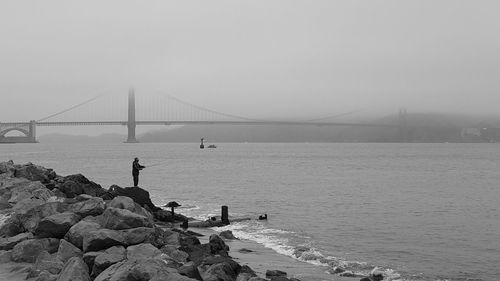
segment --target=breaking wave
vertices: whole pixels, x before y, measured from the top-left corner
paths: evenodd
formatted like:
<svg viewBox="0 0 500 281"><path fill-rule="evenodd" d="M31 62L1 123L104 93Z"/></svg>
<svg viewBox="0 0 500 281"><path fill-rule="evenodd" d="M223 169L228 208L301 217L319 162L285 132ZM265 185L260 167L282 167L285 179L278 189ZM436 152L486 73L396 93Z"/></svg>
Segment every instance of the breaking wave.
<svg viewBox="0 0 500 281"><path fill-rule="evenodd" d="M321 250L311 246L309 237L303 236L295 232L279 229L267 228L264 223L256 221L246 221L244 222L239 222L223 227L214 228L215 231L231 230L234 236L240 239L252 241L271 249L278 253L292 258L297 260L325 268L325 272L332 274L344 274L348 276L366 276L376 267L361 261L351 261L338 257L330 256L323 254ZM379 269L384 271L386 278L383 280L401 280L399 274L390 269Z"/></svg>

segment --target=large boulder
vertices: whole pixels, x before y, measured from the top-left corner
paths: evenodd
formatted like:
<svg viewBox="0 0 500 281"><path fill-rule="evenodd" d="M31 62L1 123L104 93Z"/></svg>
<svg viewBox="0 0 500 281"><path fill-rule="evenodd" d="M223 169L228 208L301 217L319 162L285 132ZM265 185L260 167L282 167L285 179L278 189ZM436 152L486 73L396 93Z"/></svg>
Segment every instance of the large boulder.
<svg viewBox="0 0 500 281"><path fill-rule="evenodd" d="M96 256L93 263L92 272L91 276L95 277L97 276L106 269L110 266L114 264L122 261L126 259L127 255L126 249L122 246L115 246L107 249Z"/></svg>
<svg viewBox="0 0 500 281"><path fill-rule="evenodd" d="M34 275L38 275L42 271L46 271L52 274L59 274L64 266L64 262L58 259L54 254L50 254L46 251L42 251L37 257L34 265L33 268L32 272L37 272L38 274L34 274Z"/></svg>
<svg viewBox="0 0 500 281"><path fill-rule="evenodd" d="M33 181L20 185L10 189L11 195L9 199L9 203L13 205L25 199L30 198L34 198L41 199L46 201L46 200L55 195L51 191L44 186L44 185L37 181Z"/></svg>
<svg viewBox="0 0 500 281"><path fill-rule="evenodd" d="M24 213L18 215L23 227L27 231L34 232L36 227L42 219L53 215L59 213L66 212L67 208L67 204L60 202L48 202L31 209Z"/></svg>
<svg viewBox="0 0 500 281"><path fill-rule="evenodd" d="M130 260L136 259L139 260L151 259L158 258L162 255L162 251L161 251L157 248L151 244L147 243L143 243L143 244L134 245L127 248L127 259Z"/></svg>
<svg viewBox="0 0 500 281"><path fill-rule="evenodd" d="M148 237L145 241L146 243L150 243L156 247L159 248L163 247L165 245L179 245L179 237L178 233L168 229L163 229L159 227L154 227L154 233Z"/></svg>
<svg viewBox="0 0 500 281"><path fill-rule="evenodd" d="M216 234L212 234L209 238L209 243L212 255L213 254L218 254L224 256L228 256L229 246L227 246L223 240L217 235Z"/></svg>
<svg viewBox="0 0 500 281"><path fill-rule="evenodd" d="M125 242L126 245L134 245L143 243L147 241L152 240L151 237L154 237L155 232L155 228L145 227L139 227L137 228L128 229L124 230L120 230L120 231L123 235Z"/></svg>
<svg viewBox="0 0 500 281"><path fill-rule="evenodd" d="M73 257L78 257L82 258L83 254L81 250L71 243L61 238L57 254L57 258L61 261L66 261Z"/></svg>
<svg viewBox="0 0 500 281"><path fill-rule="evenodd" d="M102 198L96 197L91 197L89 199L69 205L69 210L81 216L81 217L92 216L96 216L101 215L104 211L106 206L104 201Z"/></svg>
<svg viewBox="0 0 500 281"><path fill-rule="evenodd" d="M36 258L42 251L46 251L50 253L53 253L57 251L59 243L59 239L51 238L44 238L42 239L31 239L25 240L15 245L12 251L12 260L18 262L27 262L31 263L35 262Z"/></svg>
<svg viewBox="0 0 500 281"><path fill-rule="evenodd" d="M33 239L33 234L31 233L21 233L12 237L4 238L0 238L0 250L10 250L17 244L25 240L29 239Z"/></svg>
<svg viewBox="0 0 500 281"><path fill-rule="evenodd" d="M153 227L153 223L149 218L134 213L128 210L124 209L113 208L109 207L111 208L107 208L101 216L101 225L106 228L111 229L117 230L134 228L141 227Z"/></svg>
<svg viewBox="0 0 500 281"><path fill-rule="evenodd" d="M35 229L35 233L37 236L42 238L47 237L63 238L70 228L77 223L81 219L79 215L71 212L65 212L63 213L58 213L45 218L40 221Z"/></svg>
<svg viewBox="0 0 500 281"><path fill-rule="evenodd" d="M31 163L26 163L28 164L20 165L16 165L16 169L14 175L16 177L24 178L28 179L32 181L39 181L42 183L47 183L52 179L56 178L56 173L51 169L43 168L45 167L35 165Z"/></svg>
<svg viewBox="0 0 500 281"><path fill-rule="evenodd" d="M228 256L229 247L222 241L222 239L218 236L214 234L209 237L209 243L205 244L183 245L179 249L189 254L189 259L194 262L198 265L205 260L210 257L214 255L218 255L224 258L230 257Z"/></svg>
<svg viewBox="0 0 500 281"><path fill-rule="evenodd" d="M177 249L177 247L172 245L164 245L160 250L171 258L175 261L182 263L186 263L189 256L190 255L185 252Z"/></svg>
<svg viewBox="0 0 500 281"><path fill-rule="evenodd" d="M95 251L99 251L114 246L121 246L125 245L125 240L122 233L120 231L108 229L100 229L89 232L84 238L83 241L83 252Z"/></svg>
<svg viewBox="0 0 500 281"><path fill-rule="evenodd" d="M187 277L198 280L202 280L202 279L199 272L197 266L193 263L195 262L188 262L184 264L179 268L178 269L179 274L180 274Z"/></svg>
<svg viewBox="0 0 500 281"><path fill-rule="evenodd" d="M155 206L152 202L150 198L149 192L139 187L130 187L122 188L116 185L114 185L110 187L109 192L114 196L126 196L131 198L137 203L143 207L151 211L155 211L161 208Z"/></svg>
<svg viewBox="0 0 500 281"><path fill-rule="evenodd" d="M128 211L134 212L135 208L135 203L133 199L129 197L125 196L118 196L106 204L108 208L109 207L123 209L130 210Z"/></svg>
<svg viewBox="0 0 500 281"><path fill-rule="evenodd" d="M3 224L0 225L0 237L12 237L24 232L23 222L21 221L20 216L16 215L12 215L5 220Z"/></svg>
<svg viewBox="0 0 500 281"><path fill-rule="evenodd" d="M84 237L88 235L91 232L102 228L100 224L96 223L97 222L88 221L84 219L80 221L71 227L67 233L66 232L65 239L67 240L77 247L81 249L83 249L83 243Z"/></svg>
<svg viewBox="0 0 500 281"><path fill-rule="evenodd" d="M78 195L82 194L86 194L95 197L100 197L106 194L107 191L97 184L89 180L84 176L80 174L76 174L74 175L70 175L62 178L58 180L58 183L54 186L57 188L64 193L65 193L68 198L73 198Z"/></svg>
<svg viewBox="0 0 500 281"><path fill-rule="evenodd" d="M238 263L233 260L229 258L218 256L210 256L203 260L203 261L198 267L201 276L204 281L234 281L238 275L241 269L241 267Z"/></svg>
<svg viewBox="0 0 500 281"><path fill-rule="evenodd" d="M91 281L88 268L82 259L78 257L73 257L66 262L57 280L58 281Z"/></svg>
<svg viewBox="0 0 500 281"><path fill-rule="evenodd" d="M114 264L106 269L106 270L96 277L94 281L129 280L139 281L166 280L192 281L194 280L187 277L183 277L177 273L177 270L169 267L162 259L151 259L149 260L129 260Z"/></svg>
<svg viewBox="0 0 500 281"><path fill-rule="evenodd" d="M132 198L125 196L118 196L106 204L106 205L109 209L110 207L115 208L128 210L139 215L145 216L146 217L151 220L155 219L154 218L152 214L141 206L141 205L135 202Z"/></svg>

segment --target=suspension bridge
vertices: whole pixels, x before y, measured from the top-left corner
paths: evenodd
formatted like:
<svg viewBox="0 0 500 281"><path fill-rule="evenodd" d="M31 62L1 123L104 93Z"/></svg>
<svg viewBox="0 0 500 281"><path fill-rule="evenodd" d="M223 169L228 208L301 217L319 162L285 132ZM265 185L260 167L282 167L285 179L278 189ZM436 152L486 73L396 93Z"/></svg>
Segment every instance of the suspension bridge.
<svg viewBox="0 0 500 281"><path fill-rule="evenodd" d="M399 110L399 121L393 124L332 122L326 121L343 114L310 120L300 121L258 120L224 113L199 106L184 101L172 96L168 95L155 100L143 101L143 104L150 103L146 110L136 113L136 98L134 89L130 87L128 95L128 102L123 95L110 101L106 107L95 105L101 96L98 96L86 101L45 117L27 122L0 122L0 143L37 143L36 132L37 127L70 126L108 126L113 125L126 126L128 130L127 143L136 143L136 125L211 125L217 124L234 125L296 125L319 126L354 126L377 127L390 127L399 128L402 132L406 126L406 110ZM19 136L9 136L8 134L13 131L17 132ZM98 117L103 113L108 113L106 117Z"/></svg>

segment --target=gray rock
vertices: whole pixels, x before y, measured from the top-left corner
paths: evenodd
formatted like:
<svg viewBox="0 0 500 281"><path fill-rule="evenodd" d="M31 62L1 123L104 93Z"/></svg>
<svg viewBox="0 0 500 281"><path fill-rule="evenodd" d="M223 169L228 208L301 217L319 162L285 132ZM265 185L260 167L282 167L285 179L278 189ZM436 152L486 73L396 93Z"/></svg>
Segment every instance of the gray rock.
<svg viewBox="0 0 500 281"><path fill-rule="evenodd" d="M29 198L33 198L40 199L44 201L48 200L51 197L55 195L43 185L39 182L35 181L36 182L28 182L21 185L17 185L10 189L11 193L10 199L7 201L13 205L25 199Z"/></svg>
<svg viewBox="0 0 500 281"><path fill-rule="evenodd" d="M212 255L213 254L218 254L224 256L228 256L229 246L227 246L223 240L217 235L216 234L212 234L209 238L209 243Z"/></svg>
<svg viewBox="0 0 500 281"><path fill-rule="evenodd" d="M73 257L65 263L64 267L61 272L56 281L91 281L91 280L87 266L81 258L77 257Z"/></svg>
<svg viewBox="0 0 500 281"><path fill-rule="evenodd" d="M39 275L35 280L36 281L56 281L56 280L58 276L59 275L55 275L50 273L46 271L42 271Z"/></svg>
<svg viewBox="0 0 500 281"><path fill-rule="evenodd" d="M48 202L36 207L29 210L25 213L19 215L19 219L22 223L22 225L25 231L34 232L39 223L42 219L53 215L58 213L67 212L67 204L60 202Z"/></svg>
<svg viewBox="0 0 500 281"><path fill-rule="evenodd" d="M92 270L92 276L95 277L99 275L102 272L110 266L114 264L122 261L126 259L127 251L123 246L115 246L110 248L109 248L97 255L94 260Z"/></svg>
<svg viewBox="0 0 500 281"><path fill-rule="evenodd" d="M141 227L153 227L153 222L145 217L124 209L111 208L107 208L102 215L101 222L103 227L116 230L127 229Z"/></svg>
<svg viewBox="0 0 500 281"><path fill-rule="evenodd" d="M72 212L66 212L62 213L58 213L45 218L40 221L35 229L35 234L39 237L48 237L63 238L70 228L78 222L81 218L80 216Z"/></svg>
<svg viewBox="0 0 500 281"><path fill-rule="evenodd" d="M97 276L94 281L128 280L140 281L159 280L173 280L169 277L177 277L178 274L176 269L170 268L162 259L151 259L149 260L129 260L114 264ZM192 279L183 279L187 281Z"/></svg>
<svg viewBox="0 0 500 281"><path fill-rule="evenodd" d="M242 273L238 274L238 275L236 279L236 281L249 281L251 278L256 277L256 276L249 273Z"/></svg>
<svg viewBox="0 0 500 281"><path fill-rule="evenodd" d="M31 233L21 233L19 234L11 237L5 238L0 238L0 250L11 250L17 244L25 240L29 239L33 239L33 234Z"/></svg>
<svg viewBox="0 0 500 281"><path fill-rule="evenodd" d="M135 203L133 199L129 197L125 196L118 196L106 204L107 207L123 209L130 210L128 211L134 212L135 208Z"/></svg>
<svg viewBox="0 0 500 281"><path fill-rule="evenodd" d="M23 222L21 220L19 215L13 214L15 215L10 216L0 227L0 236L5 237L11 237L19 234L23 232L24 232Z"/></svg>
<svg viewBox="0 0 500 281"><path fill-rule="evenodd" d="M83 258L84 261L87 265L89 269L92 269L95 261L95 258L103 252L86 252L88 253L84 253Z"/></svg>
<svg viewBox="0 0 500 281"><path fill-rule="evenodd" d="M91 197L89 199L69 205L69 210L81 216L81 217L101 215L104 211L105 207L105 203L103 199L98 197Z"/></svg>
<svg viewBox="0 0 500 281"><path fill-rule="evenodd" d="M4 162L0 162L0 174L4 174L9 177L13 177L14 175L15 169L15 165L13 161L11 160Z"/></svg>
<svg viewBox="0 0 500 281"><path fill-rule="evenodd" d="M43 183L47 183L50 179L54 179L56 176L55 172L51 169L43 168L45 167L35 165L31 163L26 163L28 164L20 165L16 165L16 169L15 176L21 178L25 178L32 181L39 181Z"/></svg>
<svg viewBox="0 0 500 281"><path fill-rule="evenodd" d="M83 254L81 250L77 247L71 243L61 238L57 254L57 258L61 261L66 261L73 257L78 257L82 258Z"/></svg>
<svg viewBox="0 0 500 281"><path fill-rule="evenodd" d="M125 241L121 232L115 230L107 229L100 229L89 232L83 239L83 252L96 251L106 249L113 246L121 246L125 245Z"/></svg>
<svg viewBox="0 0 500 281"><path fill-rule="evenodd" d="M147 243L143 243L143 244L134 245L127 248L127 259L130 260L135 260L133 259L142 260L158 258L162 255L162 251L161 251L157 248L151 244Z"/></svg>
<svg viewBox="0 0 500 281"><path fill-rule="evenodd" d="M139 228L135 228L124 230L120 230L120 231L123 235L125 242L126 245L134 245L143 243L147 241L150 237L154 235L155 231L154 228L146 227L137 227Z"/></svg>
<svg viewBox="0 0 500 281"><path fill-rule="evenodd" d="M9 251L4 250L0 250L0 263L6 263L11 261L11 257L12 257L10 249Z"/></svg>
<svg viewBox="0 0 500 281"><path fill-rule="evenodd" d="M163 247L160 250L174 260L181 263L185 263L187 260L189 256L189 254L183 251L178 250L175 246L171 245L167 245Z"/></svg>
<svg viewBox="0 0 500 281"><path fill-rule="evenodd" d="M37 257L34 266L34 270L40 272L38 273L45 271L51 274L59 274L64 266L64 262L58 259L56 255L52 255L50 254L46 251L42 251Z"/></svg>
<svg viewBox="0 0 500 281"><path fill-rule="evenodd" d="M199 272L197 266L193 263L195 262L189 262L187 263L186 263L179 268L178 269L178 273L182 275L193 279L202 280L202 279Z"/></svg>
<svg viewBox="0 0 500 281"><path fill-rule="evenodd" d="M202 264L197 267L203 280L206 281L235 281L241 267L241 266L234 261L228 258L222 259L214 257L210 257L209 259L205 259Z"/></svg>
<svg viewBox="0 0 500 281"><path fill-rule="evenodd" d="M36 258L42 251L46 251L50 253L53 253L57 251L59 243L59 239L51 238L44 238L42 239L31 239L25 240L15 245L12 251L12 260L16 262L27 262L31 263L35 262Z"/></svg>
<svg viewBox="0 0 500 281"><path fill-rule="evenodd" d="M86 219L80 221L71 227L68 231L65 236L66 237L64 238L77 247L81 249L83 249L83 241L84 237L88 235L91 232L102 228L99 224L95 222L89 221Z"/></svg>
<svg viewBox="0 0 500 281"><path fill-rule="evenodd" d="M266 272L266 276L267 278L281 276L286 276L287 274L286 272L278 270L267 270Z"/></svg>

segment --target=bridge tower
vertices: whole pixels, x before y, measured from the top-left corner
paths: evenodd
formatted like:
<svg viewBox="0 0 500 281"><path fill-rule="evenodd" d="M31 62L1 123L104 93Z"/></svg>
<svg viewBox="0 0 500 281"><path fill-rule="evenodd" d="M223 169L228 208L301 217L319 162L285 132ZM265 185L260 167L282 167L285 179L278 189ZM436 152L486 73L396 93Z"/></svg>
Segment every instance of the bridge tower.
<svg viewBox="0 0 500 281"><path fill-rule="evenodd" d="M36 143L36 121L34 120L30 120L29 127L29 135L26 137L29 139L29 143L30 142Z"/></svg>
<svg viewBox="0 0 500 281"><path fill-rule="evenodd" d="M128 134L127 143L137 143L135 131L136 127L135 110L135 96L134 89L132 86L129 90L128 105L128 122L127 120Z"/></svg>
<svg viewBox="0 0 500 281"><path fill-rule="evenodd" d="M398 124L399 132L400 142L408 142L409 140L409 136L407 120L407 112L406 108L402 108L399 110L398 119Z"/></svg>

